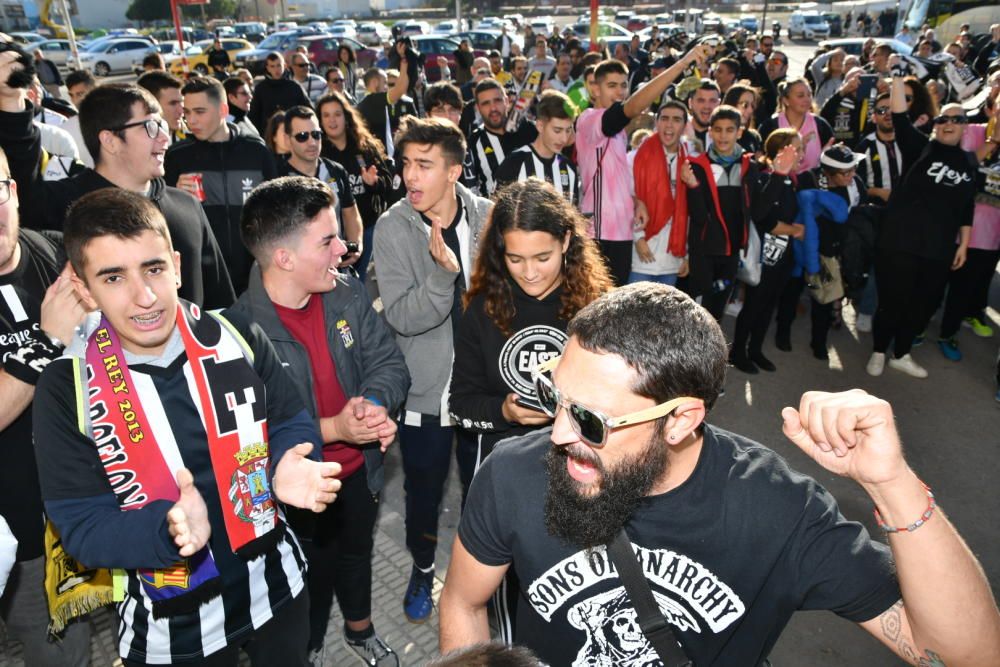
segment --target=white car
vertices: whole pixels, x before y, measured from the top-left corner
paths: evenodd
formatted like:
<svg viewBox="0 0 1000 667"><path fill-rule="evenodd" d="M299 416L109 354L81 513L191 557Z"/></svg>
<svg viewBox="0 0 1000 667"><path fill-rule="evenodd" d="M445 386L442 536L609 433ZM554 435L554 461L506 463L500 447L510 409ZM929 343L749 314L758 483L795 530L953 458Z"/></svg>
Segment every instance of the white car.
<svg viewBox="0 0 1000 667"><path fill-rule="evenodd" d="M334 25L324 32L338 38L344 38L344 37L356 39L357 35L355 28L352 26L344 24Z"/></svg>
<svg viewBox="0 0 1000 667"><path fill-rule="evenodd" d="M553 32L555 25L554 21L549 17L538 17L530 20L528 24L534 32L536 34L541 34L548 35Z"/></svg>
<svg viewBox="0 0 1000 667"><path fill-rule="evenodd" d="M431 34L433 30L428 22L424 21L409 21L402 26L401 34L404 36L427 35Z"/></svg>
<svg viewBox="0 0 1000 667"><path fill-rule="evenodd" d="M791 14L788 27L788 35L790 39L795 39L797 35L800 39L812 40L818 40L830 38L830 27L826 20L822 15L815 11L796 11Z"/></svg>
<svg viewBox="0 0 1000 667"><path fill-rule="evenodd" d="M359 25L357 29L357 40L369 46L379 46L385 42L391 40L392 36L391 30L382 23L369 22Z"/></svg>
<svg viewBox="0 0 1000 667"><path fill-rule="evenodd" d="M58 67L62 69L68 68L70 59L72 54L69 40L63 39L54 39L42 42L35 45L36 48L41 50L44 58L51 61Z"/></svg>
<svg viewBox="0 0 1000 667"><path fill-rule="evenodd" d="M29 52L35 48L36 48L39 43L47 41L49 38L40 34L32 32L10 32L9 35L14 41L18 43Z"/></svg>
<svg viewBox="0 0 1000 667"><path fill-rule="evenodd" d="M441 34L450 35L460 31L457 20L446 20L438 23L433 30L434 34Z"/></svg>
<svg viewBox="0 0 1000 667"><path fill-rule="evenodd" d="M91 44L80 55L82 68L91 72L96 76L107 76L114 73L129 72L147 55L157 51L156 47L146 40L131 38L114 38L97 41Z"/></svg>

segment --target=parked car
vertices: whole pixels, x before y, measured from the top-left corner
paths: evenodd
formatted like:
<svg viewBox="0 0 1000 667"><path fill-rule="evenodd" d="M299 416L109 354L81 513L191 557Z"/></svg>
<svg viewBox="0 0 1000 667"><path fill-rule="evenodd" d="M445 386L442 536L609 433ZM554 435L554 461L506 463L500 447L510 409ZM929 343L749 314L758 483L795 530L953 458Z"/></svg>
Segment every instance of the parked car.
<svg viewBox="0 0 1000 667"><path fill-rule="evenodd" d="M436 34L451 35L461 31L458 22L453 19L449 20L445 20L438 23L433 29L432 34Z"/></svg>
<svg viewBox="0 0 1000 667"><path fill-rule="evenodd" d="M136 63L140 63L145 56L157 52L156 47L148 41L135 38L106 38L90 44L80 55L82 68L90 71L96 76L107 76L114 73L131 72Z"/></svg>
<svg viewBox="0 0 1000 667"><path fill-rule="evenodd" d="M499 29L495 30L478 29L459 33L452 36L457 40L468 39L477 57L486 56L489 51L496 48L496 41L502 33ZM523 36L507 33L512 37L512 41L523 48Z"/></svg>
<svg viewBox="0 0 1000 667"><path fill-rule="evenodd" d="M404 36L429 35L434 31L427 21L409 21L402 25L401 34Z"/></svg>
<svg viewBox="0 0 1000 667"><path fill-rule="evenodd" d="M860 56L862 52L864 43L872 39L876 44L887 44L892 48L894 53L905 55L910 55L912 51L913 47L906 44L893 38L879 37L870 38L860 37L855 38L846 38L823 40L816 46L826 49L841 49L849 55L853 55Z"/></svg>
<svg viewBox="0 0 1000 667"><path fill-rule="evenodd" d="M356 30L353 26L345 24L341 24L339 25L334 25L324 32L333 36L339 39L346 38L357 39L357 34Z"/></svg>
<svg viewBox="0 0 1000 667"><path fill-rule="evenodd" d="M236 56L235 65L239 67L245 67L255 76L264 74L266 56L273 51L284 53L294 49L298 38L308 36L318 36L312 28L298 28L294 30L281 31L273 33L259 43L253 50L240 53Z"/></svg>
<svg viewBox="0 0 1000 667"><path fill-rule="evenodd" d="M830 35L830 27L822 15L815 11L797 11L792 13L789 19L788 32L789 39L795 39L797 35L799 39L814 40L828 39Z"/></svg>
<svg viewBox="0 0 1000 667"><path fill-rule="evenodd" d="M214 35L203 29L186 26L182 26L181 30L184 44L192 44L198 41L212 37ZM172 40L178 39L175 28L165 28L151 33L148 37L157 41Z"/></svg>
<svg viewBox="0 0 1000 667"><path fill-rule="evenodd" d="M369 46L380 46L386 41L391 41L392 37L391 31L383 23L370 22L359 25L357 29L357 39L362 43Z"/></svg>
<svg viewBox="0 0 1000 667"><path fill-rule="evenodd" d="M35 44L34 47L41 50L45 58L51 61L58 67L62 69L68 68L70 59L72 54L69 40L63 39L54 39L41 42Z"/></svg>
<svg viewBox="0 0 1000 667"><path fill-rule="evenodd" d="M598 38L617 36L631 38L632 33L617 23L603 21L598 23ZM574 33L581 38L589 38L590 34L590 22L578 22L571 26Z"/></svg>
<svg viewBox="0 0 1000 667"><path fill-rule="evenodd" d="M508 22L516 29L519 29L525 22L523 15L518 13L512 14L505 14L502 19Z"/></svg>
<svg viewBox="0 0 1000 667"><path fill-rule="evenodd" d="M214 42L212 38L197 43L185 49L184 55L187 60L189 71L195 71L203 75L209 74L210 70L207 52ZM239 55L253 50L256 46L247 40L239 38L222 38L221 42L224 49L228 52L233 63ZM167 68L170 73L179 76L184 74L181 55L174 55L167 59Z"/></svg>
<svg viewBox="0 0 1000 667"><path fill-rule="evenodd" d="M262 22L243 22L232 25L235 35L253 43L258 43L266 37L267 33L267 26Z"/></svg>
<svg viewBox="0 0 1000 667"><path fill-rule="evenodd" d="M379 55L379 52L351 38L340 38L329 35L300 35L284 52L286 64L290 65L292 55L298 46L305 46L311 61L320 75L325 77L327 71L337 63L339 45L345 44L351 47L355 52L359 69L362 73L373 66Z"/></svg>
<svg viewBox="0 0 1000 667"><path fill-rule="evenodd" d="M530 20L527 24L531 27L535 34L540 34L549 35L554 31L555 23L551 17L538 17Z"/></svg>
<svg viewBox="0 0 1000 667"><path fill-rule="evenodd" d="M458 66L453 52L458 49L460 43L458 39L441 35L421 35L412 37L414 48L424 56L424 71L428 81L432 83L441 80L441 73L437 63L437 58L442 55L447 59L453 74Z"/></svg>
<svg viewBox="0 0 1000 667"><path fill-rule="evenodd" d="M645 28L653 24L652 18L644 16L634 15L625 23L626 30L633 32L636 32Z"/></svg>
<svg viewBox="0 0 1000 667"><path fill-rule="evenodd" d="M759 23L757 17L746 15L739 18L739 25L753 35L759 31Z"/></svg>
<svg viewBox="0 0 1000 667"><path fill-rule="evenodd" d="M12 39L24 48L29 51L37 47L41 43L47 41L49 38L38 33L30 32L10 32L9 35Z"/></svg>

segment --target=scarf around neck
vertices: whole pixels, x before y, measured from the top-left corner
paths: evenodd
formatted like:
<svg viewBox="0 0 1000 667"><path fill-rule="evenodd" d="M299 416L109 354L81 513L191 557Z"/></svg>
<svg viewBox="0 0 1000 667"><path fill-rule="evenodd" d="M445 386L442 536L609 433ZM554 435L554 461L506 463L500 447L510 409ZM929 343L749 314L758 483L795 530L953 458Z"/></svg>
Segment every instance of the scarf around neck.
<svg viewBox="0 0 1000 667"><path fill-rule="evenodd" d="M687 234L687 188L680 177L682 165L688 159L682 142L678 142L676 170L675 174L676 188L676 196L669 185L670 176L667 164L666 153L658 135L654 133L643 141L635 156L633 168L636 195L647 207L649 220L643 234L647 241L653 237L672 221L668 244L668 253L678 257L686 256Z"/></svg>
<svg viewBox="0 0 1000 667"><path fill-rule="evenodd" d="M708 154L711 161L727 169L737 162L741 160L744 150L740 143L734 143L732 154L726 155L719 154L714 144L708 147Z"/></svg>

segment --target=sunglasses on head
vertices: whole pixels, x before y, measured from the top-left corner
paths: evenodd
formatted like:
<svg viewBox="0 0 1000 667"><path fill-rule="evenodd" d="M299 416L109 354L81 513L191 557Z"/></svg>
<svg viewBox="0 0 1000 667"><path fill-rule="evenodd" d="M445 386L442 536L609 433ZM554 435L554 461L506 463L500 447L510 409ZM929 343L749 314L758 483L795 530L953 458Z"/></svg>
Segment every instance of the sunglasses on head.
<svg viewBox="0 0 1000 667"><path fill-rule="evenodd" d="M609 433L616 429L650 421L666 416L685 402L702 400L688 397L680 397L649 408L617 417L610 417L600 412L564 398L551 380L546 374L554 370L561 357L554 357L537 366L531 373L538 402L547 416L554 418L561 405L566 409L573 430L585 443L594 448L602 448L606 444Z"/></svg>
<svg viewBox="0 0 1000 667"><path fill-rule="evenodd" d="M942 125L950 123L960 125L964 125L968 123L968 118L964 116L950 115L942 115L934 118L932 122L936 125Z"/></svg>
<svg viewBox="0 0 1000 667"><path fill-rule="evenodd" d="M309 131L304 131L298 132L292 135L295 140L299 143L305 143L311 138L317 140L317 141L322 139L323 135L322 131L318 130L313 130Z"/></svg>

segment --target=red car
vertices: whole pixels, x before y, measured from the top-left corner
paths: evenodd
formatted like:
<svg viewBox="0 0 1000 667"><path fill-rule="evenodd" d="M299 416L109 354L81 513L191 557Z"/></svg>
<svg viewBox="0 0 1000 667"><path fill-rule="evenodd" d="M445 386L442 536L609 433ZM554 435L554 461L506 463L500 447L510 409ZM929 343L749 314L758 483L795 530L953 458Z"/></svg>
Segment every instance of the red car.
<svg viewBox="0 0 1000 667"><path fill-rule="evenodd" d="M453 52L459 48L460 42L452 37L441 35L413 35L411 39L415 50L424 55L424 69L428 82L438 82L441 78L441 73L437 63L437 57L442 56L448 60L449 67L454 75L457 67L457 62Z"/></svg>
<svg viewBox="0 0 1000 667"><path fill-rule="evenodd" d="M284 53L286 63L290 66L291 56L300 45L305 46L309 53L309 57L320 75L325 77L327 70L337 63L337 51L341 43L345 44L354 49L359 71L363 72L374 65L379 55L375 49L370 48L351 38L343 37L333 37L329 35L302 35L295 40Z"/></svg>

